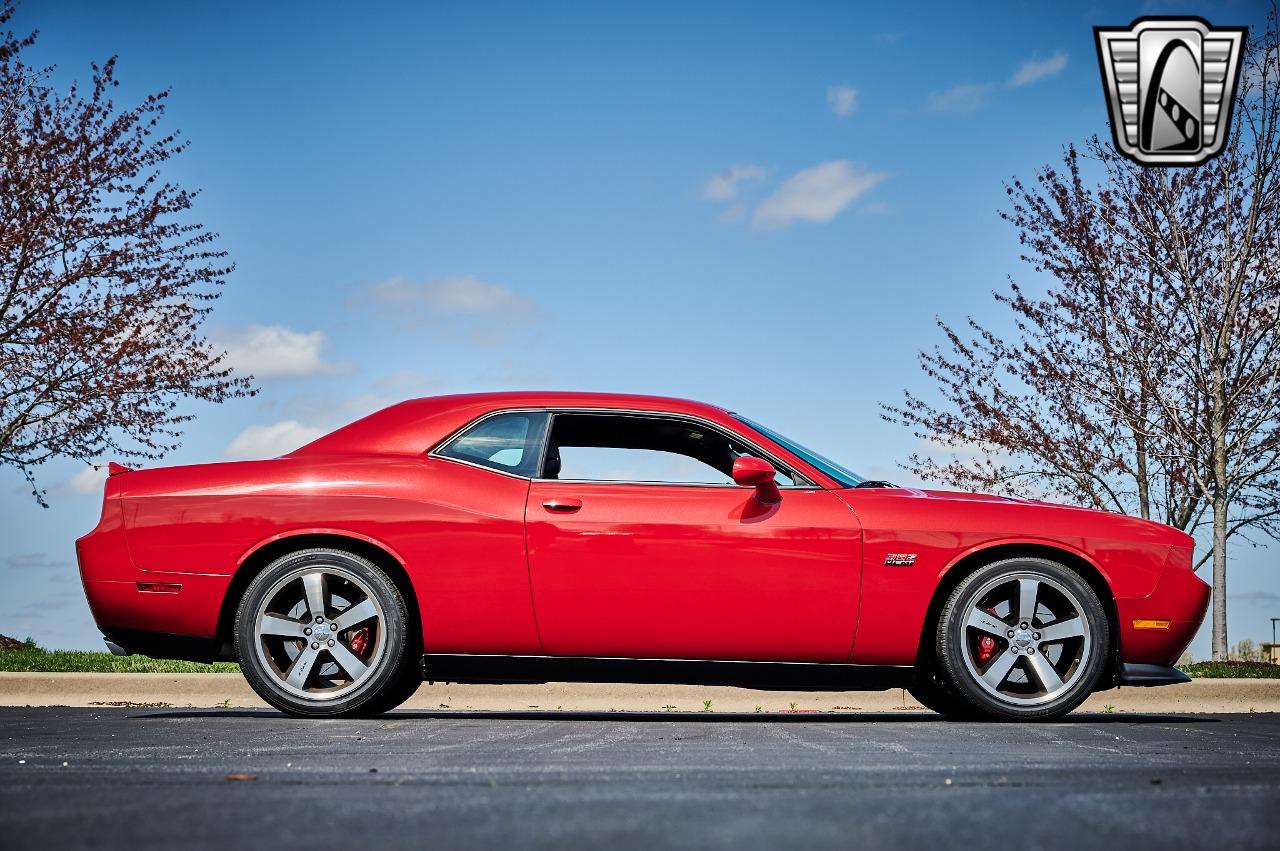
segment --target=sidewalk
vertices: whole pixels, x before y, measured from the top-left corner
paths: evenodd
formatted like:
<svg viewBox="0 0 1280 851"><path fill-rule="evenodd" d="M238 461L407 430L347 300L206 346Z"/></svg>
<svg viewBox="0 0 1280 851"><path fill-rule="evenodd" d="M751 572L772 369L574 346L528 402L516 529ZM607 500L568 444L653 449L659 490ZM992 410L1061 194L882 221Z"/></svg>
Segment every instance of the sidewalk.
<svg viewBox="0 0 1280 851"><path fill-rule="evenodd" d="M499 711L664 711L704 711L704 701L711 701L711 712L772 712L796 710L881 712L922 711L912 698L899 689L877 692L767 692L725 687L591 684L497 685L424 685L402 708L422 710ZM160 704L176 707L266 707L239 674L184 674L0 673L0 706L74 706ZM1187 684L1149 688L1120 688L1094 694L1078 711L1105 712L1110 705L1116 713L1201 713L1280 712L1280 679L1199 679Z"/></svg>

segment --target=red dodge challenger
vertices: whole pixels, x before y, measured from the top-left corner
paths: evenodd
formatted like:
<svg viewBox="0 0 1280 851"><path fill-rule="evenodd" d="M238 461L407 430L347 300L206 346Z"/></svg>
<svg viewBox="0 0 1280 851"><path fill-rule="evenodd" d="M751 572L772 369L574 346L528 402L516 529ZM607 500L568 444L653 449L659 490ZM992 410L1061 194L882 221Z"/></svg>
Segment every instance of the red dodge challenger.
<svg viewBox="0 0 1280 851"><path fill-rule="evenodd" d="M988 495L905 488L863 478L764 426L712 405L667 398L604 394L526 392L429 397L389 407L274 460L137 470L111 465L100 523L76 545L89 606L113 652L193 660L237 659L254 691L279 710L299 716L342 716L382 712L405 701L423 680L499 683L565 681L728 684L767 689L908 689L922 704L950 716L1029 720L1060 717L1100 688L1186 681L1173 666L1204 617L1210 588L1191 571L1193 540L1179 530L1127 516Z"/></svg>

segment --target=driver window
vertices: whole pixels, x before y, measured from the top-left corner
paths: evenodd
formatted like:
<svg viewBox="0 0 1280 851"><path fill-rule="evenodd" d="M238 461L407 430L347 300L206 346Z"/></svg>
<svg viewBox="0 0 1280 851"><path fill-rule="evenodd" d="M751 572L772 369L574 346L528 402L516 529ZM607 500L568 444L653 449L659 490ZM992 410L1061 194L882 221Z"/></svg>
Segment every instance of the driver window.
<svg viewBox="0 0 1280 851"><path fill-rule="evenodd" d="M655 417L602 414L559 414L554 417L542 478L584 481L606 481L733 485L732 468L735 458L750 453L747 447L718 431L693 422ZM778 470L778 485L789 486L796 483L786 471Z"/></svg>

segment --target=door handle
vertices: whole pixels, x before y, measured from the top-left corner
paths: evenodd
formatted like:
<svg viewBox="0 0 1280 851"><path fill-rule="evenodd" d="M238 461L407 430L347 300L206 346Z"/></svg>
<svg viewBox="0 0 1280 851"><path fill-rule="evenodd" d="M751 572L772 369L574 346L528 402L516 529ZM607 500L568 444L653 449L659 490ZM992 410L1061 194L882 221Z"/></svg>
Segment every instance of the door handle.
<svg viewBox="0 0 1280 851"><path fill-rule="evenodd" d="M576 512L581 509L583 505L582 500L576 498L558 497L546 499L543 503L544 508L551 512L564 513Z"/></svg>

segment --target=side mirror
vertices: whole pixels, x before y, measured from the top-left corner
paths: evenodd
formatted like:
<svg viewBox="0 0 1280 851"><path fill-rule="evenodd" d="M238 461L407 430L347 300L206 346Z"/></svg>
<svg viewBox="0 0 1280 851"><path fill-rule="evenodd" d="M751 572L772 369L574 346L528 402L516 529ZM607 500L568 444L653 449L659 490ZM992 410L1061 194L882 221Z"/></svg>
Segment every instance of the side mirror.
<svg viewBox="0 0 1280 851"><path fill-rule="evenodd" d="M773 504L781 501L781 494L775 481L776 470L767 460L749 456L740 456L734 462L732 470L733 479L737 485L756 488L756 496L761 502Z"/></svg>

